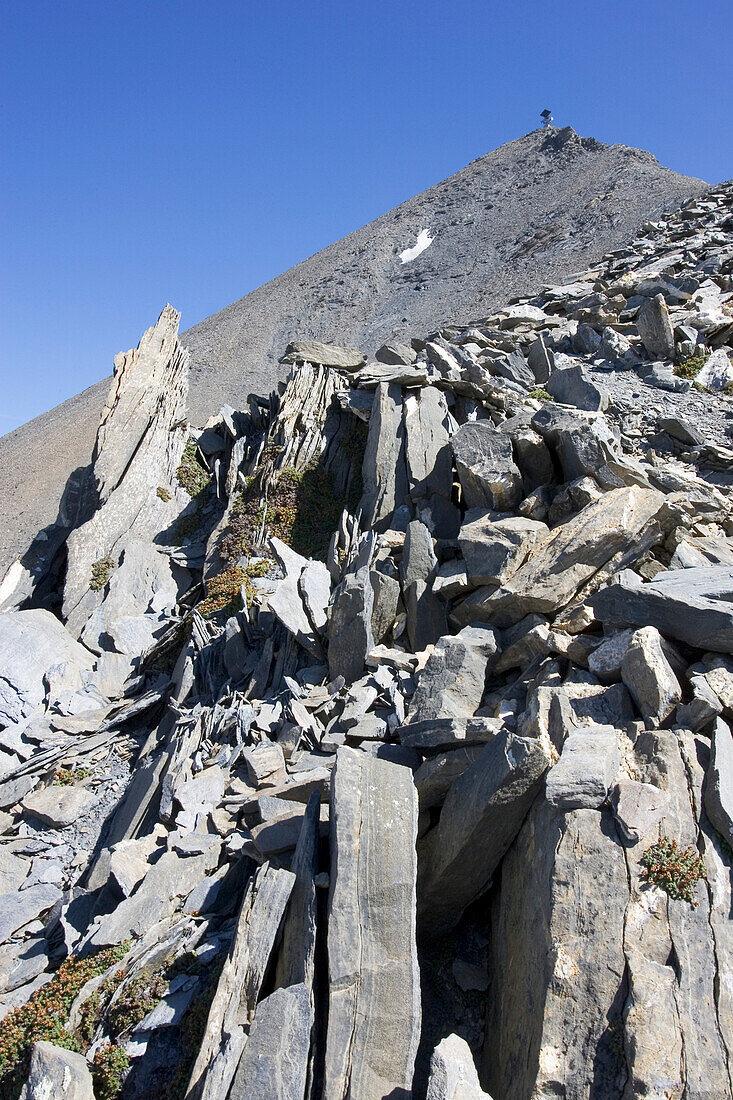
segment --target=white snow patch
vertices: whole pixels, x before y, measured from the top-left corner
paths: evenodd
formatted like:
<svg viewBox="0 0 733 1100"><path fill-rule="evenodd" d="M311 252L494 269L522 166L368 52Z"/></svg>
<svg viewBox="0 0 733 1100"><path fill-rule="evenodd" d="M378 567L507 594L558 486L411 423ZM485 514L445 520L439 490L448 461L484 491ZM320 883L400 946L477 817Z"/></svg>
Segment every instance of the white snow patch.
<svg viewBox="0 0 733 1100"><path fill-rule="evenodd" d="M415 245L403 251L400 255L400 260L402 264L408 263L415 259L427 249L434 240L430 235L430 229L422 229L419 234Z"/></svg>

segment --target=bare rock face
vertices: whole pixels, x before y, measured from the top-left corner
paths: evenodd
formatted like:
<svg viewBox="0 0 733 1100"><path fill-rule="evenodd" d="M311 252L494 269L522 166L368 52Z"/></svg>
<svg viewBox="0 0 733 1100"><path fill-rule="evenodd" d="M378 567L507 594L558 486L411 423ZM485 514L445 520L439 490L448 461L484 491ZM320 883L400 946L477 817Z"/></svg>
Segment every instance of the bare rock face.
<svg viewBox="0 0 733 1100"><path fill-rule="evenodd" d="M409 1094L420 1032L420 991L415 939L415 910L417 799L409 769L342 748L339 752L331 786L332 859L328 935L329 971L329 1015L323 1100L370 1100L377 1096Z"/></svg>
<svg viewBox="0 0 733 1100"><path fill-rule="evenodd" d="M116 357L113 382L98 430L93 467L99 506L90 520L72 532L67 541L68 557L63 610L68 629L78 637L91 613L103 602L105 585L95 581L95 568L107 575L118 565L124 550L132 538L149 543L151 563L156 558L153 537L174 522L186 500L183 490L176 487L175 476L187 437L185 424L188 387L188 357L178 340L179 313L167 305L155 325L145 333L137 348ZM170 496L167 502L156 493L159 486ZM144 599L145 583L137 594L138 600Z"/></svg>
<svg viewBox="0 0 733 1100"><path fill-rule="evenodd" d="M0 1014L55 993L60 959L106 949L57 1025L76 1037L88 1064L111 1036L130 1058L124 1095L153 1097L187 1081L187 1100L513 1100L733 1100L730 1053L733 1048L733 493L723 472L733 470L720 404L673 373L672 360L650 364L652 311L669 312L676 360L733 349L729 232L733 182L657 222L569 284L551 285L484 318L382 348L377 361L337 344L348 336L301 328L287 385L238 409L225 404L194 438L209 479L182 457L185 365L172 310L122 359L98 438L95 517L72 507L0 590L0 598L58 608L64 584L61 544L74 524L66 597L79 641L46 610L0 614ZM51 1047L40 1078L34 1053L26 1098L89 1083ZM195 537L180 539L178 479L207 493ZM531 140L574 163L595 151L565 131ZM5 1042L0 1094L13 1092L24 1054ZM118 1027L141 988L154 1002L130 1031ZM395 262L420 263L445 241L436 234L422 251L386 249ZM554 217L523 245L542 252L560 214ZM638 395L664 385L665 414ZM547 401L537 379L571 405Z"/></svg>

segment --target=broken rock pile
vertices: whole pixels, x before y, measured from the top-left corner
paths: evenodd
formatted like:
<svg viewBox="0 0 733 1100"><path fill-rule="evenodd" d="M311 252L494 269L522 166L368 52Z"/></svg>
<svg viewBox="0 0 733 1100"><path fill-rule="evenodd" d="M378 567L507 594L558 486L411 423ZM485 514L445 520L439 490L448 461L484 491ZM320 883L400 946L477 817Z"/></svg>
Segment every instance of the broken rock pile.
<svg viewBox="0 0 733 1100"><path fill-rule="evenodd" d="M313 341L291 343L283 357L290 375L277 392L222 411L198 430L186 424L187 363L170 306L133 352L120 357L94 450L95 508L72 528L45 532L0 587L0 982L0 1092L5 1096L164 1097L200 1100L526 1099L555 1096L733 1098L729 1052L733 1048L731 855L733 840L733 452L726 443L733 376L733 186L724 185L656 224L588 272L472 324L381 348L375 357Z"/></svg>

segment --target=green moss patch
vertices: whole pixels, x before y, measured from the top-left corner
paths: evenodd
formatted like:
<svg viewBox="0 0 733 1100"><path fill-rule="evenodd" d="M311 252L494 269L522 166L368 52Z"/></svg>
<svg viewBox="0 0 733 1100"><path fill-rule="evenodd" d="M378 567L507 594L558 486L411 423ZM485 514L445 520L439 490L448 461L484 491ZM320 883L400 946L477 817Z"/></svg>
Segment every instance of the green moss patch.
<svg viewBox="0 0 733 1100"><path fill-rule="evenodd" d="M107 1043L99 1047L95 1053L92 1062L91 1070L95 1100L114 1100L121 1095L124 1076L130 1064L130 1058L124 1048L112 1043Z"/></svg>
<svg viewBox="0 0 733 1100"><path fill-rule="evenodd" d="M89 586L92 591L100 591L104 589L109 581L112 572L115 566L113 559L108 555L93 563L90 577Z"/></svg>
<svg viewBox="0 0 733 1100"><path fill-rule="evenodd" d="M158 498L165 502L171 501L171 495L168 489L162 486L158 486L156 490L156 494Z"/></svg>
<svg viewBox="0 0 733 1100"><path fill-rule="evenodd" d="M677 364L674 368L675 375L688 380L694 380L707 361L708 354L700 354L691 357Z"/></svg>
<svg viewBox="0 0 733 1100"><path fill-rule="evenodd" d="M193 498L204 492L208 487L210 479L210 474L198 460L198 449L195 443L190 441L185 446L180 463L176 472L177 479L186 492Z"/></svg>
<svg viewBox="0 0 733 1100"><path fill-rule="evenodd" d="M63 768L58 769L54 774L53 785L62 786L69 786L89 778L92 774L91 770L81 767L74 770Z"/></svg>

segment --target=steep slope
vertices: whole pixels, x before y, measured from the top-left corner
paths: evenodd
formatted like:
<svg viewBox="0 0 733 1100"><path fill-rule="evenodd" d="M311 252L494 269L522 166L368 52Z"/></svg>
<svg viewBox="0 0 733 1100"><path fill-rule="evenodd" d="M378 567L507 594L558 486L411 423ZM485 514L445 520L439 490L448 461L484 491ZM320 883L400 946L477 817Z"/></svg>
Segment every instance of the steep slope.
<svg viewBox="0 0 733 1100"><path fill-rule="evenodd" d="M651 154L619 145L608 146L565 129L538 130L506 144L295 267L182 334L191 354L191 419L202 422L224 402L243 406L249 392L266 392L285 374L277 361L292 336L309 336L354 345L370 352L390 336L429 330L447 320L483 316L513 293L529 292L545 281L561 279L629 239L639 225L705 189L703 183L662 168ZM55 520L61 495L72 471L87 464L109 384L100 383L0 440L0 515L6 519L0 531L0 576L38 530ZM403 264L400 257L428 229L433 242L416 258Z"/></svg>

